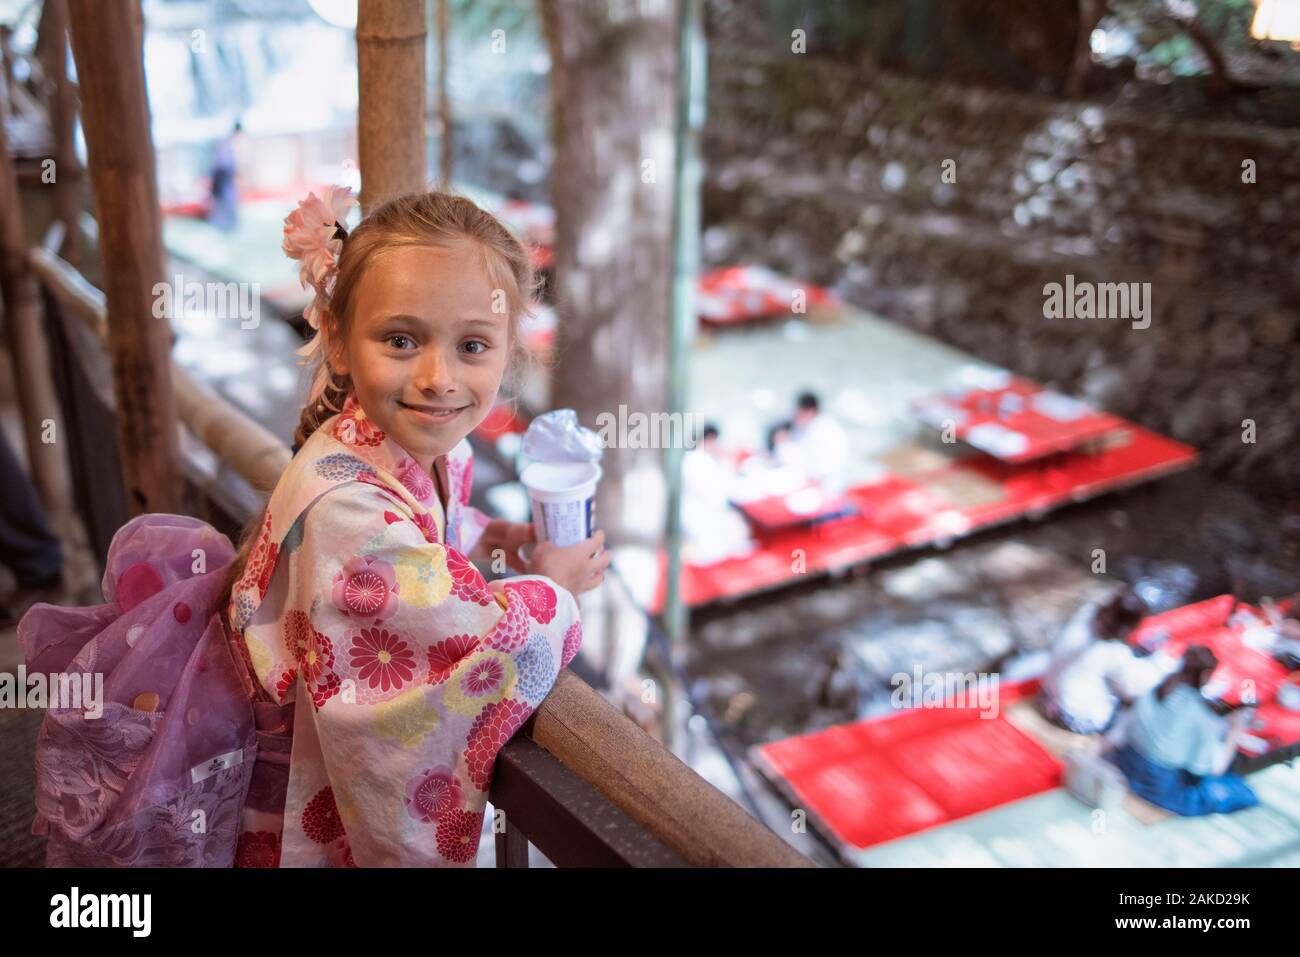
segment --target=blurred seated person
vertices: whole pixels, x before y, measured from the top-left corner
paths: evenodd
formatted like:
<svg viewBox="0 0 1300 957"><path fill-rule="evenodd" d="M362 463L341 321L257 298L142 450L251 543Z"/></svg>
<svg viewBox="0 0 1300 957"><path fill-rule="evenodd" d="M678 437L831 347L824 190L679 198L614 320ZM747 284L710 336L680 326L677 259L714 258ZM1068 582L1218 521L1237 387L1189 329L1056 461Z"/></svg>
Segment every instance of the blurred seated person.
<svg viewBox="0 0 1300 957"><path fill-rule="evenodd" d="M833 494L844 491L848 452L848 442L844 429L830 416L821 412L819 399L814 393L805 391L799 395L792 421L792 437L797 455L797 463L807 478Z"/></svg>
<svg viewBox="0 0 1300 957"><path fill-rule="evenodd" d="M1243 644L1269 655L1289 670L1300 668L1300 601L1284 614L1271 598L1263 598L1259 615L1248 608L1239 608L1233 615L1234 620L1241 616Z"/></svg>
<svg viewBox="0 0 1300 957"><path fill-rule="evenodd" d="M746 520L730 505L737 483L735 470L726 452L719 443L719 429L715 424L705 423L695 447L684 452L682 468L682 522L685 547L690 561L695 564L710 564L723 558L749 553L753 546Z"/></svg>
<svg viewBox="0 0 1300 957"><path fill-rule="evenodd" d="M1239 707L1226 717L1219 714L1202 692L1217 666L1217 658L1209 648L1193 644L1186 649L1181 668L1136 702L1127 731L1127 742L1115 751L1112 759L1124 773L1133 792L1146 801L1183 816L1227 813L1259 804L1257 796L1239 775L1226 773L1236 752L1237 737L1246 727L1252 709Z"/></svg>
<svg viewBox="0 0 1300 957"><path fill-rule="evenodd" d="M800 458L798 448L793 439L793 423L789 420L784 420L775 424L769 429L767 439L767 447L769 462L772 467L796 467Z"/></svg>
<svg viewBox="0 0 1300 957"><path fill-rule="evenodd" d="M1164 677L1179 666L1176 660L1160 651L1145 658L1127 642L1131 634L1149 610L1134 590L1125 586L1103 604L1088 602L1076 612L1052 645L1051 662L1042 683L1039 702L1045 716L1059 726L1081 734L1102 733L1112 726L1121 708L1157 686Z"/></svg>

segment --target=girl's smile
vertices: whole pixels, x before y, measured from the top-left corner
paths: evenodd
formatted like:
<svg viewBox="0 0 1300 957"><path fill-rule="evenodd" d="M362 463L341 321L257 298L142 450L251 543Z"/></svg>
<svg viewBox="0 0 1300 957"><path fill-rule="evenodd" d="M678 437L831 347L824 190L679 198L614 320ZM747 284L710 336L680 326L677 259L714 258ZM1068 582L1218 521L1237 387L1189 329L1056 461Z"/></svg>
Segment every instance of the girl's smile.
<svg viewBox="0 0 1300 957"><path fill-rule="evenodd" d="M346 340L333 354L332 362L337 372L350 374L357 401L368 417L432 474L434 460L449 451L487 416L493 405L508 361L509 345L509 317L492 306L497 299L486 269L485 252L470 243L457 247L402 246L384 251L371 261L357 286Z"/></svg>

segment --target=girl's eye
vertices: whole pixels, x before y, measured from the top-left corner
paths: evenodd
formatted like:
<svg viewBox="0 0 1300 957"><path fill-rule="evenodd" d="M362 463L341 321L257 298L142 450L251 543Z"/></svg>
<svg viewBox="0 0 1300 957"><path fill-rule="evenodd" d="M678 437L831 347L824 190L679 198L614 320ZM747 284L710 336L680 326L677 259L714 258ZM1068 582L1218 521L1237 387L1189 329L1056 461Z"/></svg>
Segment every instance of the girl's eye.
<svg viewBox="0 0 1300 957"><path fill-rule="evenodd" d="M477 340L473 340L464 344L465 348L468 349L472 346L480 347L476 350L471 350L470 353L476 355L481 354L489 348L487 343Z"/></svg>
<svg viewBox="0 0 1300 957"><path fill-rule="evenodd" d="M396 334L388 337L386 341L390 343L405 342L412 342L409 336L402 334ZM405 348L401 345L395 346L400 350Z"/></svg>

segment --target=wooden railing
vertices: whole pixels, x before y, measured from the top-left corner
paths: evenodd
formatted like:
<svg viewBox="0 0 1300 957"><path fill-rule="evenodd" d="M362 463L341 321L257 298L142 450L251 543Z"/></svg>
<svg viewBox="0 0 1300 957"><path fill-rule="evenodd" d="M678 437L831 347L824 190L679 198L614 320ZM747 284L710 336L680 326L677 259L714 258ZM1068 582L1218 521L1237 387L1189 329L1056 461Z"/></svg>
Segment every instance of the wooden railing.
<svg viewBox="0 0 1300 957"><path fill-rule="evenodd" d="M801 867L814 864L696 773L570 671L565 670L522 732L500 752L490 796L494 806L504 811L505 829L496 835L499 866L526 865L528 841L557 865ZM171 369L180 421L233 471L258 490L271 491L291 457L290 450L272 434L173 362ZM41 285L66 313L85 322L103 339L107 325L104 295L47 247L30 252L29 265Z"/></svg>

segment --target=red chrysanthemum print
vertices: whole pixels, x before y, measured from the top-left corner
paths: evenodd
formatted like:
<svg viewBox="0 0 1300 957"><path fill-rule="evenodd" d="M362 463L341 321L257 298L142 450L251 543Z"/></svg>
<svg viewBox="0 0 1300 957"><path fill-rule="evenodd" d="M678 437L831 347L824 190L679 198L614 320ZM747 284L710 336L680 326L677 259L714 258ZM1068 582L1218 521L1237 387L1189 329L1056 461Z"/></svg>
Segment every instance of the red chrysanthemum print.
<svg viewBox="0 0 1300 957"><path fill-rule="evenodd" d="M475 858L483 823L483 811L473 812L456 810L440 817L437 824L436 839L438 853L447 860L457 863L466 863Z"/></svg>
<svg viewBox="0 0 1300 957"><path fill-rule="evenodd" d="M357 401L355 394L349 394L333 428L334 437L343 444L355 446L377 446L386 438L385 433L366 414Z"/></svg>
<svg viewBox="0 0 1300 957"><path fill-rule="evenodd" d="M414 679L416 658L410 645L393 632L377 627L364 629L351 640L350 659L352 667L358 669L358 679L368 684L370 688L386 692L399 689Z"/></svg>
<svg viewBox="0 0 1300 957"><path fill-rule="evenodd" d="M297 670L291 668L285 670L277 681L276 686L276 692L279 700L283 701L290 688L292 688L297 678Z"/></svg>
<svg viewBox="0 0 1300 957"><path fill-rule="evenodd" d="M334 671L335 657L332 643L329 638L312 628L300 661L301 672L307 687L312 695L313 703L318 710L341 689L341 680Z"/></svg>
<svg viewBox="0 0 1300 957"><path fill-rule="evenodd" d="M302 830L309 839L318 844L328 844L342 836L344 832L331 787L326 786L309 801L302 814Z"/></svg>
<svg viewBox="0 0 1300 957"><path fill-rule="evenodd" d="M279 547L271 541L271 513L268 507L263 523L241 579L241 590L252 587L256 588L259 602L264 598L274 570Z"/></svg>
<svg viewBox="0 0 1300 957"><path fill-rule="evenodd" d="M476 636L465 634L452 636L436 643L426 650L429 669L427 684L441 684L460 661L477 647L479 640Z"/></svg>
<svg viewBox="0 0 1300 957"><path fill-rule="evenodd" d="M461 681L461 687L466 695L473 697L480 697L490 694L498 689L505 677L506 670L501 658L485 658L470 665Z"/></svg>
<svg viewBox="0 0 1300 957"><path fill-rule="evenodd" d="M416 500L426 505L432 498L434 494L434 484L430 475L413 459L407 458L398 467L397 478Z"/></svg>
<svg viewBox="0 0 1300 957"><path fill-rule="evenodd" d="M561 667L567 667L576 655L582 642L582 630L580 621L574 621L564 634L562 652Z"/></svg>
<svg viewBox="0 0 1300 957"><path fill-rule="evenodd" d="M427 542L434 544L441 544L441 539L436 520L432 513L424 512L413 513L412 520L419 529Z"/></svg>
<svg viewBox="0 0 1300 957"><path fill-rule="evenodd" d="M496 757L500 750L519 729L531 713L526 705L513 699L507 698L501 701L488 705L473 722L468 733L468 742L465 754L468 771L471 781L482 791L488 790Z"/></svg>
<svg viewBox="0 0 1300 957"><path fill-rule="evenodd" d="M371 555L350 558L333 578L332 598L335 607L354 619L366 622L387 620L397 610L399 589L393 565Z"/></svg>
<svg viewBox="0 0 1300 957"><path fill-rule="evenodd" d="M312 698L315 708L319 711L329 699L338 694L341 689L341 680L337 674L331 671L323 676L315 683L311 687Z"/></svg>
<svg viewBox="0 0 1300 957"><path fill-rule="evenodd" d="M543 624L551 622L556 614L557 598L554 589L544 582L533 580L522 580L515 582L508 582L504 585L510 592L523 600L533 618Z"/></svg>
<svg viewBox="0 0 1300 957"><path fill-rule="evenodd" d="M234 866L238 868L278 868L280 861L280 836L271 832L257 832L245 831L240 834L235 855Z"/></svg>
<svg viewBox="0 0 1300 957"><path fill-rule="evenodd" d="M292 660L300 664L314 630L307 613L296 609L291 609L285 613L283 629L285 642L288 653Z"/></svg>
<svg viewBox="0 0 1300 957"><path fill-rule="evenodd" d="M445 766L425 770L406 783L405 805L409 815L417 820L433 823L442 816L458 808L461 801L460 785L451 769Z"/></svg>
<svg viewBox="0 0 1300 957"><path fill-rule="evenodd" d="M448 571L452 579L452 595L461 600L485 606L492 604L494 600L488 588L486 581L478 570L462 553L455 549L447 549L446 554Z"/></svg>
<svg viewBox="0 0 1300 957"><path fill-rule="evenodd" d="M519 600L511 600L502 617L483 640L487 646L510 654L523 646L529 636L531 624L528 610L524 602Z"/></svg>

